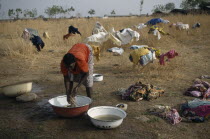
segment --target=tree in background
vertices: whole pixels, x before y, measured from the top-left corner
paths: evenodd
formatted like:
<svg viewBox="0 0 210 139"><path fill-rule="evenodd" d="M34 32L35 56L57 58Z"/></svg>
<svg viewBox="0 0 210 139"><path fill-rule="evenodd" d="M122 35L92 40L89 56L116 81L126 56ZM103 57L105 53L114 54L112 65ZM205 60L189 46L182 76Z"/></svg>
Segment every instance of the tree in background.
<svg viewBox="0 0 210 139"><path fill-rule="evenodd" d="M47 7L49 8L45 9L45 13L51 18L51 17L55 16L56 19L56 15L60 13L61 13L62 9L61 10L61 6L54 5L51 7Z"/></svg>
<svg viewBox="0 0 210 139"><path fill-rule="evenodd" d="M14 10L13 9L9 9L8 11L8 15L10 18L10 19L14 18L15 14Z"/></svg>
<svg viewBox="0 0 210 139"><path fill-rule="evenodd" d="M175 4L173 3L168 3L165 5L165 9L166 11L170 11L174 9L175 9Z"/></svg>
<svg viewBox="0 0 210 139"><path fill-rule="evenodd" d="M76 10L72 7L65 9L64 10L62 6L53 5L52 7L47 7L49 8L45 9L45 12L51 19L54 15L56 19L56 15L60 14L64 14L65 16L66 13L70 13L69 14L73 11L74 11Z"/></svg>
<svg viewBox="0 0 210 139"><path fill-rule="evenodd" d="M203 10L208 6L210 6L210 1L208 2L209 1L204 1L200 3L199 8Z"/></svg>
<svg viewBox="0 0 210 139"><path fill-rule="evenodd" d="M164 5L158 4L160 5L154 5L152 12L154 12L154 13L159 11L162 12L167 12L173 10L175 8L175 4L173 3L168 3Z"/></svg>
<svg viewBox="0 0 210 139"><path fill-rule="evenodd" d="M67 9L68 14L69 12L70 18L71 16L71 12L75 11L75 10L71 5L71 7Z"/></svg>
<svg viewBox="0 0 210 139"><path fill-rule="evenodd" d="M204 2L208 2L210 0L183 0L181 4L180 5L181 8L184 9L193 9L198 8L200 4Z"/></svg>
<svg viewBox="0 0 210 139"><path fill-rule="evenodd" d="M141 0L140 3L140 16L143 9L144 0Z"/></svg>
<svg viewBox="0 0 210 139"><path fill-rule="evenodd" d="M83 17L82 16L81 13L77 12L79 13L76 13L76 17L79 18Z"/></svg>
<svg viewBox="0 0 210 139"><path fill-rule="evenodd" d="M165 10L165 6L160 4L156 5L154 5L153 8L152 12L155 13L159 11L164 12Z"/></svg>
<svg viewBox="0 0 210 139"><path fill-rule="evenodd" d="M37 9L35 8L31 10L27 9L23 11L25 12L22 13L24 13L24 17L28 18L26 17L35 18L37 15Z"/></svg>
<svg viewBox="0 0 210 139"><path fill-rule="evenodd" d="M20 15L21 13L22 15L22 9L18 8L14 11L16 11L16 19L19 19Z"/></svg>
<svg viewBox="0 0 210 139"><path fill-rule="evenodd" d="M95 14L95 10L94 9L90 9L88 12L88 14L92 15L91 16Z"/></svg>
<svg viewBox="0 0 210 139"><path fill-rule="evenodd" d="M116 14L114 9L113 11L112 9L111 14L111 15L115 15Z"/></svg>
<svg viewBox="0 0 210 139"><path fill-rule="evenodd" d="M45 8L45 13L47 14L50 19L54 14L51 8L49 6L46 10Z"/></svg>
<svg viewBox="0 0 210 139"><path fill-rule="evenodd" d="M39 15L38 18L45 18L44 15Z"/></svg>
<svg viewBox="0 0 210 139"><path fill-rule="evenodd" d="M22 9L18 8L17 9L13 10L15 9L9 9L8 11L8 15L11 19L14 18L19 19L20 15L21 13L22 15Z"/></svg>

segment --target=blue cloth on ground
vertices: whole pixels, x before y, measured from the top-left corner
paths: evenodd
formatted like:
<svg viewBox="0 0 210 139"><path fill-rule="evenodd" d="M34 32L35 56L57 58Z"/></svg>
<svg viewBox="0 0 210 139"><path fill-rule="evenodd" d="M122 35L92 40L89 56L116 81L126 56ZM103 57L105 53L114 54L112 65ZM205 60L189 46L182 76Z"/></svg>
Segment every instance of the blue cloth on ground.
<svg viewBox="0 0 210 139"><path fill-rule="evenodd" d="M145 24L152 25L156 25L158 23L164 22L164 20L160 18L154 18L150 20Z"/></svg>
<svg viewBox="0 0 210 139"><path fill-rule="evenodd" d="M189 108L195 108L202 105L210 105L210 101L208 101L197 99L192 100L194 101L189 101L188 104Z"/></svg>

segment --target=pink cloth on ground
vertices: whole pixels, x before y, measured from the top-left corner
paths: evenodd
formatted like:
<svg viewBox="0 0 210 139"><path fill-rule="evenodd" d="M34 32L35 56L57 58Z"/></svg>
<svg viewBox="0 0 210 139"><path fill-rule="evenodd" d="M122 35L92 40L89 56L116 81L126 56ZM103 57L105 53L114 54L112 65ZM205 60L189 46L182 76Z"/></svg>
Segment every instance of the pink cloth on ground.
<svg viewBox="0 0 210 139"><path fill-rule="evenodd" d="M199 97L203 94L199 91L191 91L190 93L191 95L197 97Z"/></svg>
<svg viewBox="0 0 210 139"><path fill-rule="evenodd" d="M168 60L175 57L175 56L179 56L178 55L177 51L176 53L175 50L170 50L170 51L166 53L161 55L160 58L160 59L159 61L160 65L165 65L164 57L167 56Z"/></svg>
<svg viewBox="0 0 210 139"><path fill-rule="evenodd" d="M182 119L176 109L172 109L169 113L166 114L167 120L168 118L173 125L178 124L180 122L181 122Z"/></svg>
<svg viewBox="0 0 210 139"><path fill-rule="evenodd" d="M202 117L206 117L210 115L210 105L203 105L199 106L195 108L189 109L189 111L191 111L195 112L196 115Z"/></svg>
<svg viewBox="0 0 210 139"><path fill-rule="evenodd" d="M208 88L208 89L204 94L203 99L208 99L206 98L210 97L210 88Z"/></svg>

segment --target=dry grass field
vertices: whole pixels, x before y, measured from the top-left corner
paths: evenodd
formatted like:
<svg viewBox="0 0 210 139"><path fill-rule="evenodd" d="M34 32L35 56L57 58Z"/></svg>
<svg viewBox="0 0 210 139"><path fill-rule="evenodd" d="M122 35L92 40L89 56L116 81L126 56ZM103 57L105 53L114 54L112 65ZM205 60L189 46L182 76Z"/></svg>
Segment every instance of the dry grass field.
<svg viewBox="0 0 210 139"><path fill-rule="evenodd" d="M200 123L195 123L183 121L175 126L160 118L146 114L146 109L158 104L171 106L175 108L187 100L192 100L195 98L182 95L184 92L193 82L193 80L203 75L210 75L210 32L209 28L210 24L210 15L189 15L185 16L180 15L176 16L170 16L162 17L172 22L180 22L187 23L191 26L197 22L201 22L201 28L192 30L191 28L189 32L172 29L165 25L160 25L171 35L163 36L160 40L147 33L149 28L145 28L140 31L131 27L140 23L144 23L154 17L128 17L101 19L97 18L85 19L53 19L46 21L40 19L32 20L0 21L0 86L11 84L23 81L33 80L34 85L42 90L36 92L38 98L35 102L21 103L16 102L14 98L8 98L2 95L0 98L0 138L83 138L93 139L94 138L119 138L154 139L158 138L163 139L173 139L177 138L196 139L200 138L205 139L210 137L209 129L210 127L210 122ZM94 72L104 74L104 81L94 83L93 103L91 107L104 105L113 106L119 103L128 103L127 116L120 127L112 130L100 130L92 126L87 116L70 119L57 117L52 110L47 101L53 97L65 94L64 89L63 77L60 71L60 62L64 54L70 49L73 44L83 41L86 37L90 36L96 21L98 21L108 30L113 27L117 30L130 27L140 33L140 41L127 45L121 47L126 51L122 56L115 56L105 51L109 48L116 47L111 41L107 41L101 46L102 52L100 61L94 61ZM133 44L140 45L146 45L160 49L162 53L168 52L169 50L174 49L180 54L164 66L160 65L157 60L143 67L137 67L133 69L128 57L131 51L128 47ZM145 83L149 83L160 87L165 90L165 95L155 100L135 102L122 100L114 93L120 88L127 88L139 80ZM26 27L37 29L40 35L45 31L49 31L50 39L43 39L45 46L43 50L38 53L35 48L30 42L26 42L20 37L23 31ZM68 26L72 25L78 27L83 36L77 35L64 41L62 36L67 33ZM142 115L146 116L150 119L149 122L143 122L137 118ZM86 95L85 88L79 88L79 95ZM205 80L210 82L208 78Z"/></svg>

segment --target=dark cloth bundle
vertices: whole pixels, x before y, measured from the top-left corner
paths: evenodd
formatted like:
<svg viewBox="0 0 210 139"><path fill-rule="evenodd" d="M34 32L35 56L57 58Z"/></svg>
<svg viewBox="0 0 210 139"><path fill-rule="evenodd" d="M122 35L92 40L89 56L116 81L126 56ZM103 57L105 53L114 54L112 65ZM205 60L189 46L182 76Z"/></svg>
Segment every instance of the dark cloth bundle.
<svg viewBox="0 0 210 139"><path fill-rule="evenodd" d="M72 26L69 26L68 33L71 34L69 33L75 34L76 34L76 33L81 35L81 33L77 30L79 29Z"/></svg>
<svg viewBox="0 0 210 139"><path fill-rule="evenodd" d="M34 46L35 45L37 49L37 51L41 51L41 49L43 49L45 45L41 38L39 36L35 36L33 35L34 36L30 38L30 39Z"/></svg>

